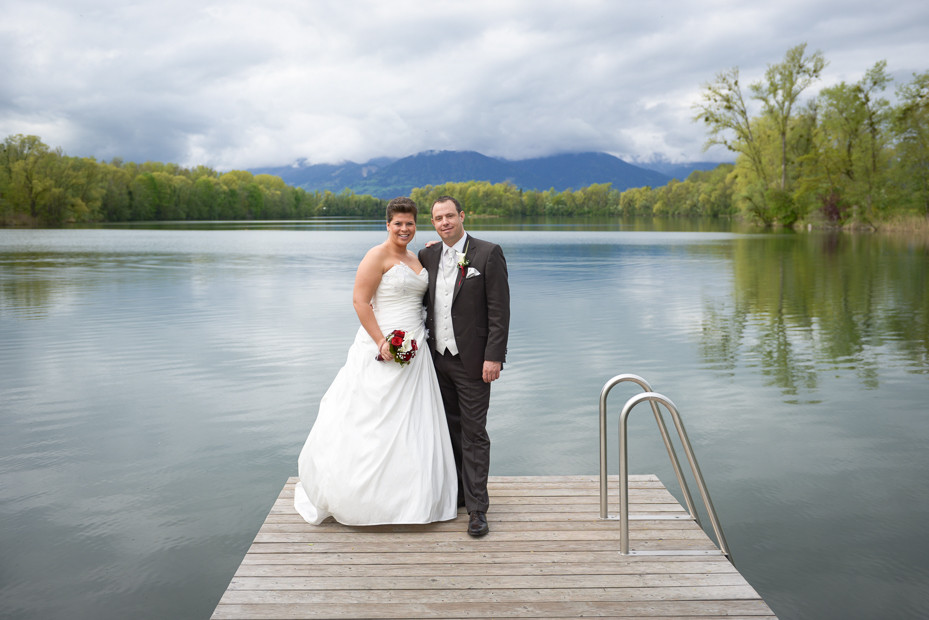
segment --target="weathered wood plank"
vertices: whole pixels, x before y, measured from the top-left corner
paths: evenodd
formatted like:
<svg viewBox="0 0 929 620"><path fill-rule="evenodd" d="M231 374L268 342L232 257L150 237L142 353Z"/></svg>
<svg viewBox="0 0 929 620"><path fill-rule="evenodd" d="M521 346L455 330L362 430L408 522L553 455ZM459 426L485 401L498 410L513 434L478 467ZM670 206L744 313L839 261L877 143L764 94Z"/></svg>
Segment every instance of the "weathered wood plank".
<svg viewBox="0 0 929 620"><path fill-rule="evenodd" d="M537 513L583 512L594 518L599 518L599 502L560 503L557 505L540 500L534 500L523 504L517 503L512 504L506 503L493 504L490 510L494 512ZM641 513L668 512L686 514L685 510L679 504L670 502L651 503L638 501L634 501L630 497L629 514ZM619 512L619 504L611 502L608 506L610 514L615 514Z"/></svg>
<svg viewBox="0 0 929 620"><path fill-rule="evenodd" d="M472 553L478 554L495 551L519 551L527 548L527 543L509 542L498 543L492 540L481 541L481 547L475 550L473 541L463 540L459 542L442 542L429 544L427 549L413 542L378 545L378 550L382 552L400 553L412 551L448 554L457 553L463 554ZM351 543L315 543L311 544L291 543L254 543L247 553L301 553L312 552L319 553L365 551L374 552L374 549L364 549L363 546ZM715 546L709 539L701 540L638 540L630 535L632 548L639 551L658 550L716 550ZM593 541L538 541L531 544L531 549L539 551L566 551L589 552L603 550L606 546L603 542ZM619 551L619 545L615 544L615 550Z"/></svg>
<svg viewBox="0 0 929 620"><path fill-rule="evenodd" d="M590 522L599 522L599 506L587 506L570 511L565 511L564 507L559 507L557 511L545 506L523 506L523 510L511 507L503 510L498 507L490 507L495 522L530 522L534 521L545 522L573 521ZM636 519L652 517L690 519L689 515L680 506L674 507L669 504L650 507L648 511L630 511L630 515ZM266 523L295 523L307 525L297 513L281 511L269 513ZM347 527L332 521L328 521L313 527ZM406 528L412 526L404 525L389 525L387 526L366 526L370 527L395 527ZM458 523L463 523L466 518L462 511L458 516ZM618 507L610 507L618 514ZM611 525L616 526L617 522L614 518Z"/></svg>
<svg viewBox="0 0 929 620"><path fill-rule="evenodd" d="M599 515L599 499L592 497L555 497L553 498L531 498L528 502L524 499L518 498L494 498L494 502L489 511L504 512L588 512L595 516ZM637 512L665 511L686 512L672 496L646 498L636 497L630 494L630 513ZM272 509L272 513L277 514L285 513L291 515L293 508L293 500L276 501ZM618 502L610 502L609 507L611 512L618 512L619 508Z"/></svg>
<svg viewBox="0 0 929 620"><path fill-rule="evenodd" d="M487 489L499 497L514 495L525 496L537 493L541 495L584 495L599 496L599 483L580 482L550 483L545 482L539 483L534 482L520 485L515 483L499 484L489 484ZM659 481L648 481L630 482L629 490L663 490L667 488ZM294 485L289 483L280 497L292 497ZM619 483L612 483L608 485L608 490L611 495L619 492Z"/></svg>
<svg viewBox="0 0 929 620"><path fill-rule="evenodd" d="M463 515L452 521L429 524L428 529L423 526L397 525L387 525L356 527L344 526L332 521L308 528L303 519L285 521L269 518L260 529L259 533L287 532L314 533L327 536L331 532L376 534L395 533L452 532L463 533L467 522ZM511 532L534 532L553 531L560 532L583 531L601 531L618 532L618 521L593 518L589 515L569 520L548 521L541 518L530 520L519 520L502 518L511 515L491 512L490 517L494 524L494 533ZM696 523L689 519L640 519L630 520L630 530L685 530L702 531Z"/></svg>
<svg viewBox="0 0 929 620"><path fill-rule="evenodd" d="M577 507L597 513L600 505L598 496L549 496L545 497L533 496L520 497L516 496L494 497L490 510L497 510L507 506L517 506L518 510L529 509L533 506L538 506L545 510L554 511L573 510L571 506ZM642 510L641 506L657 504L665 504L683 510L677 500L666 491L650 490L645 490L634 493L630 491L629 497L630 509L636 508ZM286 498L275 502L274 507L285 510L292 507L293 498ZM607 504L613 509L618 510L619 506L618 501L612 501Z"/></svg>
<svg viewBox="0 0 929 620"><path fill-rule="evenodd" d="M320 590L329 591L366 589L392 591L410 589L414 590L503 589L540 589L552 586L553 580L547 575L526 575L478 576L434 574L430 576L408 577L401 576L361 577L350 576L334 577L233 577L228 590ZM583 590L591 588L608 588L689 587L747 585L739 573L712 574L696 573L654 574L647 575L633 574L609 575L560 575L557 581L557 587Z"/></svg>
<svg viewBox="0 0 929 620"><path fill-rule="evenodd" d="M338 599L341 604L376 603L384 604L403 603L441 603L462 602L479 603L565 601L639 601L662 600L750 600L759 598L757 594L749 585L732 585L704 587L683 586L631 587L610 587L579 589L565 588L531 589L510 589L502 585L492 589L471 589L373 590L367 589L338 591ZM324 590L273 590L256 588L252 590L230 590L224 598L224 604L326 604L332 601L333 594Z"/></svg>
<svg viewBox="0 0 929 620"><path fill-rule="evenodd" d="M267 605L220 605L213 616L218 620L229 618L254 619L280 618L285 619L326 618L418 618L561 617L590 617L645 618L657 616L689 617L738 615L773 617L764 601L750 600L673 601L609 601L496 603L490 602L472 603L346 604L311 605L293 604Z"/></svg>
<svg viewBox="0 0 929 620"><path fill-rule="evenodd" d="M573 563L582 564L614 564L618 566L628 566L631 572L642 572L635 568L639 563L662 562L713 562L722 564L736 571L721 553L706 555L669 555L660 557L639 555L621 556L618 550L608 551L599 550L585 553L528 551L522 549L516 552L484 552L458 555L451 559L446 559L437 554L416 552L397 554L359 553L273 553L247 554L241 565L256 564L312 564L322 566L331 565L370 566L400 564L435 564L460 567L475 563L485 565L506 564L510 563L527 564L534 562L567 565ZM681 568L678 572L693 572L688 568Z"/></svg>
<svg viewBox="0 0 929 620"><path fill-rule="evenodd" d="M692 560L686 567L677 562L655 561L654 556L635 556L649 559L652 561L631 563L612 561L598 563L594 562L547 561L535 561L531 554L526 554L527 560L503 562L498 560L482 563L480 571L484 575L569 575L668 574L672 573L709 574L737 573L735 567L720 556L720 560L711 561L699 556L686 556ZM431 557L432 563L422 562L386 565L362 564L359 559L354 562L337 564L305 563L291 563L293 556L289 555L282 559L282 566L275 563L243 563L235 573L235 577L284 577L307 576L329 577L346 576L360 577L389 575L398 576L434 576L440 572L444 575L470 575L475 570L472 564L439 562L439 558Z"/></svg>
<svg viewBox="0 0 929 620"><path fill-rule="evenodd" d="M599 500L599 489L587 486L571 487L552 485L536 485L532 487L518 487L514 485L507 485L496 489L489 485L488 490L494 495L495 501L500 501L504 498L523 497L585 497ZM662 498L672 497L669 491L659 483L652 484L646 485L633 485L629 487L630 499L634 496L647 497L651 494L661 495ZM288 485L279 497L286 499L293 498L294 486ZM618 500L618 486L611 486L608 495L614 500Z"/></svg>
<svg viewBox="0 0 929 620"><path fill-rule="evenodd" d="M350 543L354 544L377 543L408 543L414 536L417 544L446 542L460 540L471 542L463 531L443 531L431 530L422 532L391 533L385 532L373 533L343 532L259 532L254 539L254 543ZM494 542L559 540L566 541L620 541L620 533L617 528L596 531L587 529L577 530L536 530L532 531L502 530L494 528ZM638 527L633 529L630 525L630 537L669 539L705 539L705 533L699 529Z"/></svg>
<svg viewBox="0 0 929 620"><path fill-rule="evenodd" d="M520 488L512 484L497 488L489 487L489 491L493 493L496 501L500 502L501 498L522 497L581 497L596 498L599 502L599 489L586 486L578 486L536 485ZM647 496L648 492L670 496L669 492L659 483L641 483L630 487L629 491L631 495ZM618 496L618 486L611 486L608 493L614 501ZM282 498L293 498L293 488L289 487L288 492L280 494Z"/></svg>
<svg viewBox="0 0 929 620"><path fill-rule="evenodd" d="M489 488L507 483L522 485L528 483L538 484L545 483L561 484L566 483L585 483L599 485L599 475L582 475L552 475L530 476L491 476L487 483ZM631 483L645 481L660 482L659 478L653 474L630 474L627 480ZM619 478L616 474L608 476L608 484L618 484ZM291 485L295 484L299 478L294 475L287 479L286 484Z"/></svg>

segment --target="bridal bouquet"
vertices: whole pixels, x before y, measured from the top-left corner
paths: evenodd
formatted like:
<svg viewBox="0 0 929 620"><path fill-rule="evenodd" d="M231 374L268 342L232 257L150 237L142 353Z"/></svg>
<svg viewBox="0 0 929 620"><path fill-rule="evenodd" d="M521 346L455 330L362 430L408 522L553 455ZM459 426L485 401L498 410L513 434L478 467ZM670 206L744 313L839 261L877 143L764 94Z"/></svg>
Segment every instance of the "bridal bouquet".
<svg viewBox="0 0 929 620"><path fill-rule="evenodd" d="M402 366L409 363L415 355L418 348L416 340L410 337L403 330L394 330L387 336L387 340L393 359ZM385 361L379 354L377 358L380 361Z"/></svg>

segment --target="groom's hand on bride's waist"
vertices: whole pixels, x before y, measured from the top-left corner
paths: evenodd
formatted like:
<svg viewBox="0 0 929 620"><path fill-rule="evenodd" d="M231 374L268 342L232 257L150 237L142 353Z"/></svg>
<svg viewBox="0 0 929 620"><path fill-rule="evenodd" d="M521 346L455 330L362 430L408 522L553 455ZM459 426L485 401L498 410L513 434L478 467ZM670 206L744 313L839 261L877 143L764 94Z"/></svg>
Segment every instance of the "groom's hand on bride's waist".
<svg viewBox="0 0 929 620"><path fill-rule="evenodd" d="M491 383L500 377L502 366L501 362L488 361L484 360L482 378L485 383Z"/></svg>

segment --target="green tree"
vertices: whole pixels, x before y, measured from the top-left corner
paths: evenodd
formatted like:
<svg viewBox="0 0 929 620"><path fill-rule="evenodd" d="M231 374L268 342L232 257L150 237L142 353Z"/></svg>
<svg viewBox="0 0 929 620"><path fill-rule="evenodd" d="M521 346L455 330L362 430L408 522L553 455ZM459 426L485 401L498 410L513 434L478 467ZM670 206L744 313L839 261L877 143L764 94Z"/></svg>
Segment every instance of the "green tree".
<svg viewBox="0 0 929 620"><path fill-rule="evenodd" d="M714 145L721 145L734 152L744 156L752 170L764 186L768 185L768 176L760 143L756 137L754 124L742 93L738 66L717 74L714 82L705 84L700 103L694 105L698 111L694 119L707 125L709 136L704 146L705 150Z"/></svg>
<svg viewBox="0 0 929 620"><path fill-rule="evenodd" d="M97 221L101 219L103 198L105 194L105 168L92 158L62 157L55 159L56 170L52 171L54 190L61 202L55 219L49 222L59 224L69 221L82 222Z"/></svg>
<svg viewBox="0 0 929 620"><path fill-rule="evenodd" d="M790 161L788 155L788 135L791 129L792 114L801 93L819 78L827 63L821 52L817 51L810 55L805 55L806 44L804 43L788 50L783 61L767 67L763 82L753 83L750 87L753 98L762 102L764 114L773 121L780 144L780 190L788 190L788 168Z"/></svg>
<svg viewBox="0 0 929 620"><path fill-rule="evenodd" d="M897 88L898 105L893 111L893 130L896 140L893 175L897 192L895 197L900 204L929 219L929 71L919 74L914 74L912 81Z"/></svg>
<svg viewBox="0 0 929 620"><path fill-rule="evenodd" d="M9 200L16 210L37 221L41 220L42 210L51 188L45 173L49 165L52 154L48 147L36 136L17 135L6 138L0 164L1 173L0 183L6 186L5 200Z"/></svg>
<svg viewBox="0 0 929 620"><path fill-rule="evenodd" d="M657 199L655 194L650 187L631 188L621 193L619 200L619 209L622 215L627 217L644 215L649 216L653 214L653 206Z"/></svg>
<svg viewBox="0 0 929 620"><path fill-rule="evenodd" d="M772 225L775 221L790 226L802 213L793 195L790 180L800 173L794 169L791 177L790 168L808 152L812 144L809 123L795 116L801 93L820 75L826 64L820 52L805 55L806 43L789 49L783 61L769 66L763 80L749 85L750 96L762 104L762 116L754 117L749 113L739 80L739 71L737 67L717 75L715 81L705 85L700 104L696 104L695 120L704 122L709 132L706 148L719 143L737 154L737 196L745 212L765 225Z"/></svg>
<svg viewBox="0 0 929 620"><path fill-rule="evenodd" d="M694 118L708 127L708 138L704 146L705 150L714 145L721 145L737 154L737 197L745 213L767 226L774 222L767 204L767 191L769 187L769 167L763 146L766 128L751 116L742 92L738 66L718 74L713 82L705 84L700 103L694 105L698 112Z"/></svg>
<svg viewBox="0 0 929 620"><path fill-rule="evenodd" d="M155 219L159 202L158 183L151 172L144 172L134 177L130 184L129 190L130 194L130 221L149 221Z"/></svg>
<svg viewBox="0 0 929 620"><path fill-rule="evenodd" d="M847 205L858 206L864 219L871 222L884 185L888 168L890 108L889 102L878 95L889 85L890 79L886 74L886 61L880 61L873 66L858 83L850 84L843 82L820 92L820 119L818 130L819 167L823 181L822 194Z"/></svg>
<svg viewBox="0 0 929 620"><path fill-rule="evenodd" d="M697 214L704 216L717 217L727 217L735 214L736 210L733 198L734 175L732 173L734 166L727 164L723 164L712 170L708 171L695 171L688 177L687 182L692 185L692 192L696 194L696 206Z"/></svg>
<svg viewBox="0 0 929 620"><path fill-rule="evenodd" d="M129 220L130 216L130 193L129 189L131 178L128 171L117 165L110 163L101 166L103 196L101 198L100 220L105 221L116 222Z"/></svg>
<svg viewBox="0 0 929 620"><path fill-rule="evenodd" d="M226 191L226 199L222 217L230 219L249 219L250 200L249 187L254 181L254 175L248 171L234 170L225 173L220 176L220 180Z"/></svg>

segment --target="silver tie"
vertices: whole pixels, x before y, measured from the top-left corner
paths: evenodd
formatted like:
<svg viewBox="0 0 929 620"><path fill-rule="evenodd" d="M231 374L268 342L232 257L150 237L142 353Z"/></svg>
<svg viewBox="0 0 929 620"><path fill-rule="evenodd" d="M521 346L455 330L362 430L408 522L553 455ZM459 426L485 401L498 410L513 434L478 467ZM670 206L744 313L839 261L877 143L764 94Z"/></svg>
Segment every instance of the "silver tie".
<svg viewBox="0 0 929 620"><path fill-rule="evenodd" d="M445 251L445 275L446 279L454 279L455 269L455 252L453 248L447 248Z"/></svg>

